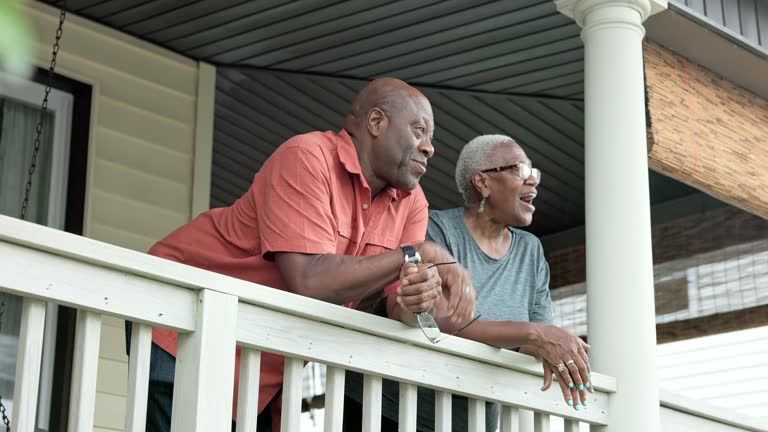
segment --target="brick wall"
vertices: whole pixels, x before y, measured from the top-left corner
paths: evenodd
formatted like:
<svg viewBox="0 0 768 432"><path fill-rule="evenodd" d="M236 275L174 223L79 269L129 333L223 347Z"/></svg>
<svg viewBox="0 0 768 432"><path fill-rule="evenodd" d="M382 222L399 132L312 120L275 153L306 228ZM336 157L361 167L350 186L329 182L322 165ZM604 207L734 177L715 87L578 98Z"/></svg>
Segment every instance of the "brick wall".
<svg viewBox="0 0 768 432"><path fill-rule="evenodd" d="M722 207L701 214L682 218L668 223L652 226L652 233L654 265L757 240L768 238L768 221L759 217L733 207ZM585 245L546 252L550 267L551 277L550 287L555 288L585 281Z"/></svg>

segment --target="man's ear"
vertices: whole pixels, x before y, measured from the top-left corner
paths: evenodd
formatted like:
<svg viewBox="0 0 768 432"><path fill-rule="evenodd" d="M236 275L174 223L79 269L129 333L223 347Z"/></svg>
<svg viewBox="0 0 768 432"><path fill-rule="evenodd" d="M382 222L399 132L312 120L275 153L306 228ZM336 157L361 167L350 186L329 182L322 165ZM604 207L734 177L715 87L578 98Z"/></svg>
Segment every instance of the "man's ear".
<svg viewBox="0 0 768 432"><path fill-rule="evenodd" d="M475 172L472 178L472 183L475 188L478 192L480 196L484 198L490 195L490 191L488 183L490 177L485 174L480 172Z"/></svg>
<svg viewBox="0 0 768 432"><path fill-rule="evenodd" d="M385 113L381 109L377 107L373 107L369 112L367 119L367 127L369 132L372 136L377 137L382 133L386 126L387 118Z"/></svg>

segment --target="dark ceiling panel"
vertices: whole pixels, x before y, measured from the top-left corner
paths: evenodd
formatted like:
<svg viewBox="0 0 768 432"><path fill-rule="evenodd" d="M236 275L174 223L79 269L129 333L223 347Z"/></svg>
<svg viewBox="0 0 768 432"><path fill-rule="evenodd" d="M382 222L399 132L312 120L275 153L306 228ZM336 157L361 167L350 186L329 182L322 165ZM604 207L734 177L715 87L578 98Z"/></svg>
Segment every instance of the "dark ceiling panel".
<svg viewBox="0 0 768 432"><path fill-rule="evenodd" d="M464 144L479 134L500 133L516 138L545 175L537 201L538 212L531 230L539 234L555 232L583 223L582 112L577 102L515 96L506 96L421 87L432 103L436 121L436 153L421 184L433 208L447 208L462 205L454 180L455 163ZM254 174L274 149L291 136L315 130L338 130L356 92L366 83L362 80L327 78L304 74L228 68L219 68L217 82L212 201L225 206L246 191Z"/></svg>
<svg viewBox="0 0 768 432"><path fill-rule="evenodd" d="M70 11L191 57L216 64L315 73L319 75L366 79L385 75L394 76L419 84L500 92L526 92L547 95L540 89L562 87L564 79L576 79L582 74L580 29L572 20L558 12L552 0L406 0L382 2L347 0L70 0ZM538 82L535 78L545 72L548 82ZM60 5L61 0L43 0L48 3ZM527 88L537 85L535 92ZM580 90L568 88L574 94Z"/></svg>
<svg viewBox="0 0 768 432"><path fill-rule="evenodd" d="M584 224L583 115L583 51L579 28L570 18L558 13L552 0L406 0L378 2L365 0L68 0L69 11L196 59L217 65L217 84L211 196L213 206L228 205L247 190L256 172L277 146L290 136L314 130L338 130L354 94L367 80L380 76L396 76L420 87L431 100L436 118L436 153L421 184L434 208L447 208L462 204L454 182L454 164L464 144L479 134L502 133L517 139L544 174L537 203L538 211L531 230L542 235ZM683 195L692 191L652 172L651 183L654 203ZM59 6L62 0L43 0Z"/></svg>

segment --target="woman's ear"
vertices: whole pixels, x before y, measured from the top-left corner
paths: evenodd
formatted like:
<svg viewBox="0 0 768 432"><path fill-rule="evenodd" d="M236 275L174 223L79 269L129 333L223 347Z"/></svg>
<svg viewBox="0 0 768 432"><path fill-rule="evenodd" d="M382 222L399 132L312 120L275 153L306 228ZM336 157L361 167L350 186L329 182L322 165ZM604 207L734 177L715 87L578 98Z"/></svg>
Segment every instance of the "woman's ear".
<svg viewBox="0 0 768 432"><path fill-rule="evenodd" d="M369 112L367 119L367 127L369 132L372 136L377 137L381 134L386 126L387 119L385 113L381 109L377 107L373 107Z"/></svg>
<svg viewBox="0 0 768 432"><path fill-rule="evenodd" d="M479 172L475 172L472 178L472 183L477 191L481 198L486 198L490 195L489 180L489 176L483 173Z"/></svg>

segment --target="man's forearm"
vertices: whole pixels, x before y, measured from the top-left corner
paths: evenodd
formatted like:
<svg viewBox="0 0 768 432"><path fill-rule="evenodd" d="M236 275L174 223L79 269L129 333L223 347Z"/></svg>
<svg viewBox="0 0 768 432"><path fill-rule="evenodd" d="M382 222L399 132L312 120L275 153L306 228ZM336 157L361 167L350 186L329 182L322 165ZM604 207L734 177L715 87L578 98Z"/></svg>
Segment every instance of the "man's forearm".
<svg viewBox="0 0 768 432"><path fill-rule="evenodd" d="M372 256L353 256L329 254L321 255L310 255L291 253L276 253L276 260L286 282L289 291L302 295L337 304L341 304L365 298L372 294L382 291L385 287L398 279L403 260L403 253L399 249Z"/></svg>

